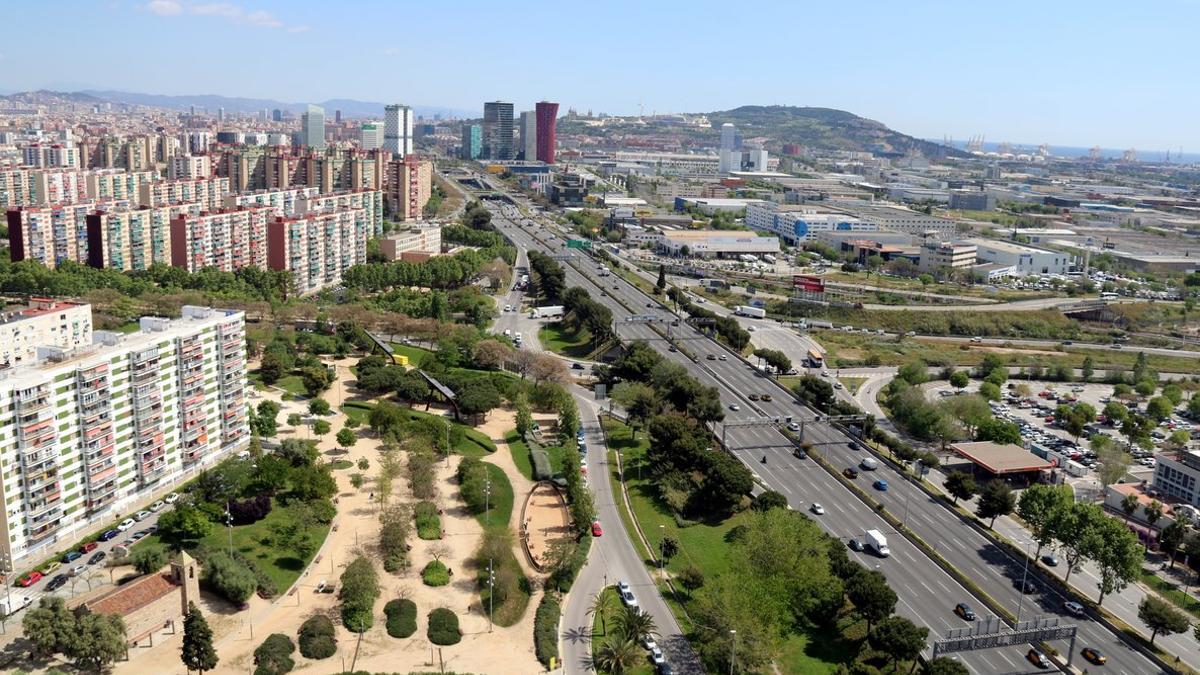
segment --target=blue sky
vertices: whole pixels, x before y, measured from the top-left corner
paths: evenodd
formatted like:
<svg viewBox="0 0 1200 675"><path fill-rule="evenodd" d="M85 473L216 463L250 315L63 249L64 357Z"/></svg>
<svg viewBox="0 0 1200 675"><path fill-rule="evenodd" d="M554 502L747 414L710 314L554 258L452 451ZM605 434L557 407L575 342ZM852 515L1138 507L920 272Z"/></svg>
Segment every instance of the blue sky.
<svg viewBox="0 0 1200 675"><path fill-rule="evenodd" d="M5 41L0 44L0 90L88 86L167 94L216 94L300 101L351 98L481 110L482 101L502 98L530 108L538 99L558 100L563 107L619 113L720 110L747 104L809 105L839 108L879 120L898 130L925 137L986 135L988 141L1198 151L1196 57L1188 48L1200 20L1200 3L1190 0L1127 2L1057 0L990 2L860 2L649 0L580 3L557 0L481 1L141 0L45 0L5 3Z"/></svg>

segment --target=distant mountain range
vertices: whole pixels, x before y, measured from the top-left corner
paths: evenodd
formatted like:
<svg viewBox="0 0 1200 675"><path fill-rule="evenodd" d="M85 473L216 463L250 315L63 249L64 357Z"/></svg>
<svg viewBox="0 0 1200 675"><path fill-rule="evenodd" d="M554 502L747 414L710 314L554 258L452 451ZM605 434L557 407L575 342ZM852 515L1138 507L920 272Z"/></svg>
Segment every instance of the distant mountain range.
<svg viewBox="0 0 1200 675"><path fill-rule="evenodd" d="M782 106L743 106L732 110L712 112L706 115L717 131L723 123L730 122L737 126L743 137L767 137L782 143L790 143L829 150L869 151L881 155L903 155L915 149L927 157L942 156L966 156L963 151L900 133L879 122L858 116L848 112L829 108Z"/></svg>
<svg viewBox="0 0 1200 675"><path fill-rule="evenodd" d="M223 107L228 112L259 112L264 109L279 109L296 113L302 112L308 104L283 102L271 99L232 97L208 94L190 95L164 95L106 90L86 89L72 92L56 92L43 90L17 93L2 97L6 100L30 104L72 102L87 104L103 102L123 103L177 110L187 110L194 106L213 112ZM383 117L385 103L347 99L333 99L314 103L324 108L330 118L339 109L345 117ZM444 107L409 104L416 115L430 118L436 115L461 118L479 116L479 111L467 111Z"/></svg>

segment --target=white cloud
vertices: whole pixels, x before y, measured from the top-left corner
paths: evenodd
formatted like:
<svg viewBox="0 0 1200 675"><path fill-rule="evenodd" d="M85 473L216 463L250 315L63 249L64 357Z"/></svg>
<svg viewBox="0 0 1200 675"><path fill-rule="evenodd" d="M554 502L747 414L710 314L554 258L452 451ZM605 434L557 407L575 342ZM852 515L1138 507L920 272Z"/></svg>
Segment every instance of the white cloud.
<svg viewBox="0 0 1200 675"><path fill-rule="evenodd" d="M385 56L396 56L401 53L399 48L395 47L389 47L382 50L381 54Z"/></svg>
<svg viewBox="0 0 1200 675"><path fill-rule="evenodd" d="M145 8L152 13L164 16L178 15L182 12L183 8L181 4L178 0L152 0L146 4Z"/></svg>
<svg viewBox="0 0 1200 675"><path fill-rule="evenodd" d="M234 24L269 29L285 29L290 33L301 33L311 29L307 26L288 26L271 12L264 10L249 10L242 6L227 2L185 2L181 0L151 0L144 6L147 11L162 16L174 16L185 14L194 16L217 17Z"/></svg>

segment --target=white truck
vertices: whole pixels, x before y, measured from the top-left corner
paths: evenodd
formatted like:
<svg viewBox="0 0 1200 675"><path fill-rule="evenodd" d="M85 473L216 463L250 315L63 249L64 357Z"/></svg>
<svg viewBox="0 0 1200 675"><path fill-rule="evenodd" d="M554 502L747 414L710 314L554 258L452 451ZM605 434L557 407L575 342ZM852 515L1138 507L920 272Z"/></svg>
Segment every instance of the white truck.
<svg viewBox="0 0 1200 675"><path fill-rule="evenodd" d="M0 616L7 617L29 606L33 603L33 598L29 596L17 593L12 593L11 598L0 595Z"/></svg>
<svg viewBox="0 0 1200 675"><path fill-rule="evenodd" d="M741 316L756 318L765 318L766 314L765 309L746 305L740 305L735 307L734 313Z"/></svg>
<svg viewBox="0 0 1200 675"><path fill-rule="evenodd" d="M564 306L544 306L542 307L536 307L531 309L530 314L530 319L553 318L558 318L563 316L564 312Z"/></svg>
<svg viewBox="0 0 1200 675"><path fill-rule="evenodd" d="M872 550L880 557L888 557L890 553L886 538L880 531L872 529L865 532L865 542L867 547Z"/></svg>

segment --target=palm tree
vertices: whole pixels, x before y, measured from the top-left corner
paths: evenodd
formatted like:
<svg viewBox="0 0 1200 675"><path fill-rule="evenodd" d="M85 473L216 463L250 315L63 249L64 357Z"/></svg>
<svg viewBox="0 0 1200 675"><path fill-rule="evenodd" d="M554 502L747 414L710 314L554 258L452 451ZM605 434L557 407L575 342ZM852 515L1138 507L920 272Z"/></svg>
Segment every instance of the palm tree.
<svg viewBox="0 0 1200 675"><path fill-rule="evenodd" d="M640 663L644 657L644 653L636 642L630 639L616 640L606 640L596 652L593 664L598 671L605 671L614 675L621 675L630 670Z"/></svg>
<svg viewBox="0 0 1200 675"><path fill-rule="evenodd" d="M1157 500L1153 500L1145 507L1145 512L1146 520L1150 528L1150 532L1146 540L1145 548L1148 549L1149 539L1155 534L1155 524L1163 517L1163 504Z"/></svg>
<svg viewBox="0 0 1200 675"><path fill-rule="evenodd" d="M645 636L658 636L657 626L652 616L636 607L625 607L616 619L618 633L634 643L641 641Z"/></svg>
<svg viewBox="0 0 1200 675"><path fill-rule="evenodd" d="M1139 505L1138 495L1134 494L1128 494L1121 500L1121 508L1125 515L1125 523L1128 524L1130 518L1137 509Z"/></svg>
<svg viewBox="0 0 1200 675"><path fill-rule="evenodd" d="M594 617L599 617L602 625L602 634L607 636L606 624L606 620L612 608L613 602L613 596L604 589L594 597L587 611L587 615Z"/></svg>

